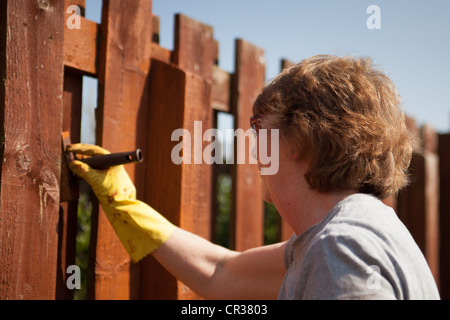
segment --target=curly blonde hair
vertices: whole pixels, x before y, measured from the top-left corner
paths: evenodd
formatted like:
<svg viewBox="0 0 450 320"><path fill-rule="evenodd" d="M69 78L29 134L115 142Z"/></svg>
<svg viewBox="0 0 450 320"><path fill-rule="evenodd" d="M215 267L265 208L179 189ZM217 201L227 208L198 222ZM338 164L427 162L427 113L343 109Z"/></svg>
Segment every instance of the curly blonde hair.
<svg viewBox="0 0 450 320"><path fill-rule="evenodd" d="M399 96L394 84L384 72L376 69L370 58L341 57L321 55L309 58L294 66L285 70L262 90L253 107L254 115L264 115L266 122L279 129L281 137L293 144L298 150L302 158L310 160L310 165L305 177L311 188L320 192L329 192L343 190L356 189L360 192L372 194L381 199L396 193L409 182L407 172L412 154L412 140L406 126Z"/></svg>

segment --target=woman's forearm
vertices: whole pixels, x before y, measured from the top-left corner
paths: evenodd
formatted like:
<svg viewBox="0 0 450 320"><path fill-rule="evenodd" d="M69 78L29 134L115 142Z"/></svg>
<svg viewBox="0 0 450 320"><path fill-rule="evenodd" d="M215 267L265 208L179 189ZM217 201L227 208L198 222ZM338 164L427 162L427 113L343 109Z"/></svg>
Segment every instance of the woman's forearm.
<svg viewBox="0 0 450 320"><path fill-rule="evenodd" d="M154 256L168 271L202 297L208 299L271 299L276 297L285 272L283 260L284 244L280 244L252 249L241 253L224 248L184 230L177 228L165 244L154 252Z"/></svg>
<svg viewBox="0 0 450 320"><path fill-rule="evenodd" d="M205 298L208 296L214 275L220 267L220 263L225 259L227 255L232 254L232 251L209 242L201 237L178 228L177 228L166 242L152 254L169 272L198 294Z"/></svg>

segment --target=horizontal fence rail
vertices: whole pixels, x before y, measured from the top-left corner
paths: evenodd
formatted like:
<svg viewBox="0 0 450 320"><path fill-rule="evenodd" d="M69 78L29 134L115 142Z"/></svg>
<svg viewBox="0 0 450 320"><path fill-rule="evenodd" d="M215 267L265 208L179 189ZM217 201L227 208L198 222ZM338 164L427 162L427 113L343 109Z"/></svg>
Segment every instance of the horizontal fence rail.
<svg viewBox="0 0 450 320"><path fill-rule="evenodd" d="M174 50L170 51L159 45L159 18L151 14L152 0L103 0L102 19L100 25L84 17L85 0L17 1L0 1L0 71L3 81L0 87L0 208L0 299L74 299L74 289L69 285L70 275L68 267L76 265L79 197L87 189L70 175L62 153L61 132L70 132L71 142L81 142L83 76L98 79L95 142L113 152L141 149L144 155L144 163L125 166L137 189L138 198L148 203L175 224L209 240L215 241L217 217L217 181L220 173L226 172L231 179L229 247L240 251L264 244L264 208L258 169L252 164L209 165L204 160L200 165L174 164L170 153L175 144L170 138L173 131L182 128L203 135L208 129L217 127L218 112L233 115L235 128L248 129L253 104L265 81L264 50L242 39L235 41L235 70L231 73L218 67L218 46L212 27L180 14L175 17ZM386 199L411 232L427 260L444 298L450 297L450 218L450 134L438 134L429 126L418 127L413 119L407 118L407 125L417 138L410 170L412 184L397 196ZM87 192L92 207L86 279L87 299L201 299L185 285L171 276L151 255L133 264L95 198ZM287 240L294 231L285 223L279 220L277 240ZM69 9L70 5L80 9L77 16ZM79 23L79 28L68 28L68 22ZM294 64L283 59L281 69ZM246 144L239 152L250 154ZM203 141L200 147L204 150L209 141ZM201 129L193 127L201 120ZM196 155L192 147L191 159Z"/></svg>

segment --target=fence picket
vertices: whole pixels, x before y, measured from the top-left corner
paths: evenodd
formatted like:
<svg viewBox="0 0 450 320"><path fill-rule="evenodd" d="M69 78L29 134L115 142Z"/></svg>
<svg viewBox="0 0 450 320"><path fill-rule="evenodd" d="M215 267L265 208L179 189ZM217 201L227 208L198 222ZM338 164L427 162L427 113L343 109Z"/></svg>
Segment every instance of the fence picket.
<svg viewBox="0 0 450 320"><path fill-rule="evenodd" d="M261 183L256 165L249 164L249 145L247 142L243 149L237 150L237 146L235 143L235 156L240 153L246 155L246 164L234 165L233 170L232 230L232 237L230 242L235 249L239 251L258 246L263 244L263 203L262 198ZM234 82L232 92L232 112L235 118L235 129L241 129L245 131L249 128L249 120L252 113L253 102L255 101L259 92L263 88L265 77L265 60L263 50L239 38L236 42L236 49Z"/></svg>
<svg viewBox="0 0 450 320"><path fill-rule="evenodd" d="M413 237L424 254L436 281L439 282L439 215L438 211L439 195L439 177L438 173L439 159L437 154L426 149L423 146L417 145L410 166L411 184L399 193L398 198L397 211L399 216L411 233ZM410 124L413 132L420 132L414 129L414 125ZM418 141L424 141L422 136Z"/></svg>
<svg viewBox="0 0 450 320"><path fill-rule="evenodd" d="M146 119L148 100L147 92L148 88L148 75L150 68L151 44L150 37L152 33L151 0L138 0L130 2L111 0L103 3L103 8L101 29L102 33L99 58L99 103L97 117L97 143L112 152L117 152L137 148L145 149L147 136L141 132L147 127ZM100 299L127 299L139 297L139 264L132 264L130 259L101 209L98 218L96 247L95 298ZM138 199L145 194L145 182L143 178L146 168L145 164L126 166L127 171L134 182L138 191Z"/></svg>
<svg viewBox="0 0 450 320"><path fill-rule="evenodd" d="M28 1L20 2L9 0L0 2L0 75L2 80L0 86L0 172L1 176L0 197L0 299L55 299L58 245L59 194L61 151L61 111L63 107L63 14L64 2L55 0L36 3Z"/></svg>

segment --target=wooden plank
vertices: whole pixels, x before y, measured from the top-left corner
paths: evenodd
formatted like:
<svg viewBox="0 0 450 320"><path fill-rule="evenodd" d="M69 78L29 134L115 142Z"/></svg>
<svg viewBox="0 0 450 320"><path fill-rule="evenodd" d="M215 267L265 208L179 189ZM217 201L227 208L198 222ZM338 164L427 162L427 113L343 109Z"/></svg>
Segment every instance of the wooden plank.
<svg viewBox="0 0 450 320"><path fill-rule="evenodd" d="M211 98L213 67L216 55L216 44L213 38L213 28L179 13L175 18L175 40L173 56L173 62L186 72L184 111L184 118L182 127L190 132L192 140L196 137L203 137L204 132L212 127L213 119L213 111L211 107ZM182 172L180 220L180 227L201 236L206 239L211 240L211 210L212 188L212 166L205 163L197 164L194 158L195 144L191 148L193 164L183 164ZM200 298L181 282L178 280L178 299L195 299ZM194 121L201 121L201 132L194 132ZM201 150L205 149L207 142L202 141Z"/></svg>
<svg viewBox="0 0 450 320"><path fill-rule="evenodd" d="M189 130L193 141L196 137L202 137L206 130L212 128L213 118L213 111L211 107L212 98L211 94L212 86L213 65L216 57L216 43L213 38L213 31L212 27L180 14L175 16L175 40L173 56L173 62L186 72L183 128ZM205 163L203 158L202 164L197 164L194 155L196 145L191 148L193 164L185 164L182 169L182 178L181 193L182 201L180 211L180 227L201 236L206 239L211 240L212 179L212 166ZM178 280L178 299L196 299L200 298L181 282ZM201 121L201 132L195 132L194 121ZM208 143L203 140L200 151L204 150Z"/></svg>
<svg viewBox="0 0 450 320"><path fill-rule="evenodd" d="M439 239L440 235L439 230L439 159L438 154L425 150L424 154L425 160L426 186L425 184L425 200L426 198L425 209L426 220L425 229L425 256L435 279L436 283L439 283L440 272L439 267Z"/></svg>
<svg viewBox="0 0 450 320"><path fill-rule="evenodd" d="M237 153L242 153L246 154L246 164L238 164L234 165L233 184L233 206L232 219L235 231L232 241L235 249L239 251L262 245L263 243L263 205L261 187L261 179L256 165L249 164L248 155L249 144L247 142L244 149L236 150ZM265 80L265 60L263 50L239 38L236 42L236 60L232 100L232 109L235 119L235 129L243 129L245 132L249 127L249 119L252 114L252 110L253 104L262 88Z"/></svg>
<svg viewBox="0 0 450 320"><path fill-rule="evenodd" d="M399 193L398 200L398 213L399 217L410 231L423 253L425 249L425 231L423 227L425 224L425 217L424 213L425 209L425 195L424 191L425 187L425 160L423 154L414 153L410 164L409 171L412 181L410 185Z"/></svg>
<svg viewBox="0 0 450 320"><path fill-rule="evenodd" d="M214 40L214 47L213 51L214 51L213 55L214 59L214 66L218 66L219 64L219 42L216 40Z"/></svg>
<svg viewBox="0 0 450 320"><path fill-rule="evenodd" d="M1 1L0 10L2 17L0 24L1 44L0 62L2 77L0 99L0 138L2 145L0 164L1 179L0 202L0 299L55 299L58 239L57 231L59 208L59 176L61 156L61 117L63 89L63 17L64 3L58 0L33 2L29 1L10 1Z"/></svg>
<svg viewBox="0 0 450 320"><path fill-rule="evenodd" d="M413 184L421 186L423 183L421 179L419 183L416 176L420 176L423 174L420 169L423 165L422 166L423 161L420 156L422 149L420 143L419 134L419 130L415 119L411 117L406 115L405 118L405 123L407 128L410 133L413 140L412 144L413 146L413 154L409 168L409 172L413 181L405 189L401 190L397 196L396 207L396 212L398 216L409 229L413 228L414 224L410 222L409 213L408 209L411 201L410 199L414 190L418 190L419 199L423 199L420 196L420 188L413 188ZM420 211L425 205L421 205L416 209ZM416 166L420 167L418 172L417 171Z"/></svg>
<svg viewBox="0 0 450 320"><path fill-rule="evenodd" d="M149 190L146 200L157 210L165 214L180 227L210 240L211 236L212 167L204 162L194 165L194 147L192 143L192 164L181 164L181 171L173 168L170 149L176 145L169 139L174 130L183 128L189 131L194 142L194 121L201 121L201 131L197 132L201 140L204 132L212 126L213 111L211 107L212 69L215 54L212 28L182 15L176 15L174 60L178 68L162 63L153 63L152 69L151 108L149 119L150 136L168 137L163 141L149 140L149 158L164 153L164 156L158 156L148 170L147 183ZM142 261L141 276L143 286L140 295L145 299L151 298L166 299L195 299L200 298L181 282L173 279L150 257ZM203 141L199 146L202 152L208 143ZM174 108L174 112L167 113L167 106ZM165 190L162 196L157 197L159 190ZM170 172L176 176L165 177ZM159 272L147 272L151 269ZM151 182L157 181L156 185Z"/></svg>
<svg viewBox="0 0 450 320"><path fill-rule="evenodd" d="M180 14L177 14L175 18L175 40L173 56L173 62L178 65L181 69L201 75L206 79L211 80L213 74L212 67L214 63L216 55L216 45L213 38L213 29L212 27Z"/></svg>
<svg viewBox="0 0 450 320"><path fill-rule="evenodd" d="M202 141L201 147L197 148L199 142L194 142L194 139L203 137L206 130L212 128L213 118L212 108L210 108L211 98L211 83L202 77L186 72L186 79L184 117L183 127L191 133L192 144L191 153L192 164L187 164L183 166L181 191L182 201L180 226L184 229L188 230L209 240L211 239L210 223L211 219L212 177L212 166L205 162L210 157L203 152L203 159L200 159L201 163L197 164L195 157L196 149L204 150L210 143L206 141ZM194 122L201 122L201 127L196 127Z"/></svg>
<svg viewBox="0 0 450 320"><path fill-rule="evenodd" d="M440 279L440 288L441 298L446 300L450 299L450 231L450 203L449 199L450 193L450 133L439 135L438 144L440 182L440 212L439 216L440 222L440 272L441 270Z"/></svg>
<svg viewBox="0 0 450 320"><path fill-rule="evenodd" d="M151 0L128 1L109 0L104 2L103 6L101 30L102 38L99 59L99 104L97 116L97 144L101 145L112 152L124 151L140 147L145 154L146 136L146 122L148 75L150 66L151 44L148 36L152 34L151 5ZM133 264L102 210L99 211L96 246L95 292L95 299L133 299L139 297L139 264ZM132 165L125 166L136 186L138 199L142 197L145 192L144 174L145 170L145 163L138 166Z"/></svg>
<svg viewBox="0 0 450 320"><path fill-rule="evenodd" d="M98 25L99 24L84 18L85 8L85 0L65 0L65 23L66 25L64 29L64 65L84 74L91 76L96 76L97 72L97 63L96 65L97 53ZM68 11L70 5L77 5L80 9L80 28L71 29L67 26L72 23L74 11Z"/></svg>
<svg viewBox="0 0 450 320"><path fill-rule="evenodd" d="M427 124L424 124L420 129L420 134L421 138L422 146L423 149L433 153L437 153L438 151L438 136L435 131L433 127Z"/></svg>
<svg viewBox="0 0 450 320"><path fill-rule="evenodd" d="M181 197L182 201L180 211L180 227L184 229L192 232L208 240L211 240L211 217L212 195L212 166L206 163L206 157L204 156L201 164L186 164L182 166ZM212 119L213 113L210 107L211 99L211 83L198 75L186 73L186 80L183 128L187 129L191 134L192 141L197 137L203 137L206 130L212 127ZM181 282L179 280L178 285L178 299L196 299L200 298ZM196 143L194 142L191 149L191 158L194 162ZM201 132L196 132L200 128L194 128L194 121L201 121ZM204 150L208 143L204 141L201 146L201 150Z"/></svg>
<svg viewBox="0 0 450 320"><path fill-rule="evenodd" d="M172 65L152 60L149 120L149 136L161 138L148 140L148 151L146 157L148 163L147 176L147 193L145 199L156 210L165 216L173 223L184 229L195 233L207 239L210 239L210 217L211 195L209 186L211 167L205 163L199 164L193 164L183 163L177 166L173 161L171 155L173 148L179 143L171 141L172 133L177 129L185 128L191 133L191 159L194 159L194 137L193 120L201 120L203 124L202 133L206 130L208 124L212 119L208 118L210 113L204 110L209 110L210 92L210 84L201 77L184 71ZM176 280L155 261L150 255L141 261L141 299L194 299L199 298L182 283Z"/></svg>
<svg viewBox="0 0 450 320"><path fill-rule="evenodd" d="M159 16L153 15L152 16L152 34L151 41L154 43L159 44L160 40L160 20Z"/></svg>
<svg viewBox="0 0 450 320"><path fill-rule="evenodd" d="M420 130L418 127L415 119L411 117L406 115L405 117L405 121L407 128L410 132L413 139L412 146L413 144L413 151L417 153L421 153L422 149L421 141L420 136Z"/></svg>
<svg viewBox="0 0 450 320"><path fill-rule="evenodd" d="M218 193L218 180L220 169L224 167L224 164L216 164L212 166L211 181L211 213L210 218L211 216L210 223L210 241L217 244L218 243L217 238L217 234L216 229L218 213L219 213L218 206L219 208ZM212 121L212 127L218 128L218 112L214 110ZM212 93L214 90L212 87Z"/></svg>
<svg viewBox="0 0 450 320"><path fill-rule="evenodd" d="M172 52L169 50L159 46L158 44L154 43L152 43L152 59L155 59L166 63L170 63L172 59Z"/></svg>
<svg viewBox="0 0 450 320"><path fill-rule="evenodd" d="M75 179L68 168L64 161L64 154L62 154L61 172L60 181L60 207L58 237L58 262L56 292L56 299L62 299L69 300L73 299L74 291L68 288L66 283L67 279L67 267L71 265L75 265L76 259L77 214L78 206L78 186ZM69 132L71 138L71 142L75 143L80 141L81 129L82 86L82 75L72 73L66 68L64 74L63 111L62 112L62 131ZM67 8L72 5L77 5L80 9L80 14L84 17L85 7L85 0L65 0L65 22L71 16L67 12ZM69 30L65 27L64 30Z"/></svg>
<svg viewBox="0 0 450 320"><path fill-rule="evenodd" d="M63 160L61 164L61 185L61 194L65 188L69 195L60 194L60 206L59 229L58 233L59 237L58 264L56 299L73 299L73 290L68 289L66 284L67 276L66 271L68 266L75 264L76 248L77 222L78 196L78 186L76 180L70 172L64 160L64 155L61 156ZM80 142L81 128L82 87L82 76L78 74L73 74L66 70L64 76L64 84L62 122L62 131L66 131L70 133L72 143ZM66 186L62 185L66 182Z"/></svg>
<svg viewBox="0 0 450 320"><path fill-rule="evenodd" d="M158 139L149 139L145 157L148 167L146 176L147 186L145 198L146 202L176 225L180 225L181 189L182 167L174 164L171 158L171 151L173 146L170 140L173 131L183 126L183 114L185 85L185 75L183 71L175 67L152 59L151 68L150 107L148 117L148 135ZM177 281L161 266L156 261L151 255L141 260L141 299L177 299Z"/></svg>
<svg viewBox="0 0 450 320"><path fill-rule="evenodd" d="M230 112L230 106L231 100L230 102L231 90L231 78L232 78L231 74L224 70L223 70L216 66L213 66L212 99L212 108L218 111Z"/></svg>
<svg viewBox="0 0 450 320"><path fill-rule="evenodd" d="M99 29L100 28L98 24L83 17L81 17L81 22L82 28L70 30L65 27L64 50L64 65L78 71L79 73L95 77L97 76L97 45ZM158 44L159 38L159 33L153 33L152 52L152 58L168 63L170 63L172 59L172 51L162 47ZM153 15L152 19L153 27L159 23L159 17Z"/></svg>
<svg viewBox="0 0 450 320"><path fill-rule="evenodd" d="M411 183L408 187L400 192L398 198L398 215L408 228L419 247L422 251L428 263L437 283L439 283L439 216L438 212L439 204L439 159L436 154L424 149L421 153L415 152L413 156L410 167Z"/></svg>
<svg viewBox="0 0 450 320"><path fill-rule="evenodd" d="M424 253L431 270L437 283L439 284L440 271L439 268L439 240L440 236L439 227L439 186L440 182L439 171L439 157L437 153L438 149L438 137L434 129L428 125L423 125L420 130L420 139L422 142L423 155L425 160L425 184L424 188L425 206L425 225L423 226L425 229L425 248Z"/></svg>
<svg viewBox="0 0 450 320"><path fill-rule="evenodd" d="M81 21L80 25L81 29L74 29L64 28L64 65L79 71L80 73L95 77L97 74L97 45L98 31L99 27L98 24L83 17L80 17Z"/></svg>

